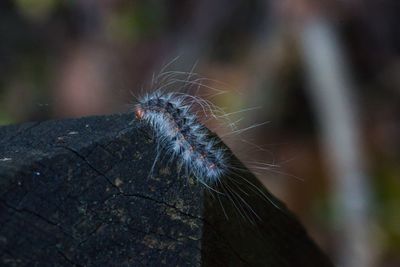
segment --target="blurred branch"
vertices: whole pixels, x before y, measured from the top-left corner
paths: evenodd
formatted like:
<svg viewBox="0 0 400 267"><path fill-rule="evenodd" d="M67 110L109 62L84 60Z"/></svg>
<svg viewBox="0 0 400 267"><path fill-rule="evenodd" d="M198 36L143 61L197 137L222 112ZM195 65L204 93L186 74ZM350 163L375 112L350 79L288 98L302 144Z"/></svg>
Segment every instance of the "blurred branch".
<svg viewBox="0 0 400 267"><path fill-rule="evenodd" d="M332 173L334 190L334 196L337 200L337 212L340 233L338 237L339 247L339 258L340 266L346 267L367 266L373 266L375 252L369 239L371 220L369 216L369 205L371 201L369 180L364 170L364 158L360 143L361 137L357 114L358 107L353 95L353 87L345 59L335 32L328 21L314 17L303 24L299 35L300 45L300 51L304 61L309 84L309 93L319 119L323 144L330 169Z"/></svg>

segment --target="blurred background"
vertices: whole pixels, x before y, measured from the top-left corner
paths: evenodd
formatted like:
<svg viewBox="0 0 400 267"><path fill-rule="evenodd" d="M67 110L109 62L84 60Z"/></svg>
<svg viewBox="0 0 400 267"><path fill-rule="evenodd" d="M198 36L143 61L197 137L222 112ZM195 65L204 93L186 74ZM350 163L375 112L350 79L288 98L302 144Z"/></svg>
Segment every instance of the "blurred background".
<svg viewBox="0 0 400 267"><path fill-rule="evenodd" d="M400 0L209 0L195 1L171 0L167 1L147 0L1 0L0 5L0 125L36 120L116 113L127 110L127 105L134 101L132 94L137 94L150 83L152 76L168 64L168 70L193 71L206 78L204 91L211 87L227 91L210 100L228 112L257 108L235 114L239 130L265 122L270 123L230 136L226 140L238 156L249 165L270 190L287 204L298 216L313 238L338 266L348 267L365 266L400 266Z"/></svg>

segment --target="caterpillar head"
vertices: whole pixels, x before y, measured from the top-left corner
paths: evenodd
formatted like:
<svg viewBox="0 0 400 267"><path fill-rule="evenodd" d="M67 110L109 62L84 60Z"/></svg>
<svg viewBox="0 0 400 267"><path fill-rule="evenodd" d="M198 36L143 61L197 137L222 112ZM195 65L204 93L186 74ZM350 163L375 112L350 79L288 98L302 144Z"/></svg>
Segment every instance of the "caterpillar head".
<svg viewBox="0 0 400 267"><path fill-rule="evenodd" d="M140 104L136 104L138 105L135 105L134 110L135 115L137 119L141 120L143 117L145 112L144 111Z"/></svg>

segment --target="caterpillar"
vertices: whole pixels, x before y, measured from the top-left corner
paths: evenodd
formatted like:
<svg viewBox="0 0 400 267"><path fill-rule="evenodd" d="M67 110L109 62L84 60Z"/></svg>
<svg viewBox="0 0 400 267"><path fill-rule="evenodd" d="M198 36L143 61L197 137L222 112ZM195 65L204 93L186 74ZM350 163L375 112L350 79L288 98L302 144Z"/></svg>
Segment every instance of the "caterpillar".
<svg viewBox="0 0 400 267"><path fill-rule="evenodd" d="M220 109L207 100L195 95L181 92L167 91L165 87L140 96L133 108L136 119L146 122L153 130L158 150L153 164L152 172L162 151L170 156L171 160L176 159L179 165L189 175L193 175L196 180L207 188L210 192L215 193L220 204L226 216L225 210L219 197L223 197L233 204L242 217L254 223L254 217L259 218L256 213L242 195L257 194L278 208L268 195L260 189L260 185L256 185L245 178L240 172L246 171L233 163L231 151L224 145L220 139L204 126L201 120L212 118L216 119L227 116ZM174 80L170 83L181 82L194 85L198 83L187 80ZM222 181L227 178L228 176L228 181Z"/></svg>
<svg viewBox="0 0 400 267"><path fill-rule="evenodd" d="M156 134L156 138L164 144L164 150L172 156L172 158L177 158L179 162L187 171L192 173L198 181L205 185L215 183L223 174L227 172L228 166L226 151L218 145L221 142L215 137L209 136L208 131L203 124L200 123L198 117L190 111L194 104L198 103L199 99L186 94L173 92L165 93L161 91L156 91L150 94L146 94L134 108L137 119L146 120L154 130Z"/></svg>

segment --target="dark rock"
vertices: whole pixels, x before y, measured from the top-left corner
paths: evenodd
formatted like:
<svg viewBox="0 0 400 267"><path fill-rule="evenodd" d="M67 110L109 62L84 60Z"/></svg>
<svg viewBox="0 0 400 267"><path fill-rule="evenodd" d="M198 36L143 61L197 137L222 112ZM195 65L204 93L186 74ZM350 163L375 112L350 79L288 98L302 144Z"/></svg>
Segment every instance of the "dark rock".
<svg viewBox="0 0 400 267"><path fill-rule="evenodd" d="M142 123L135 121L132 114L117 115L63 120L0 127L0 266L224 266L333 266L308 237L303 228L289 212L259 184L254 176L244 169L233 175L228 175L221 180L223 186L214 187L224 195L211 191L203 194L204 186L179 171L176 163L166 160L157 163L151 172L157 150L150 129ZM241 169L242 165L232 156L232 163ZM236 193L227 193L223 191L229 186ZM264 197L280 205L279 209Z"/></svg>

